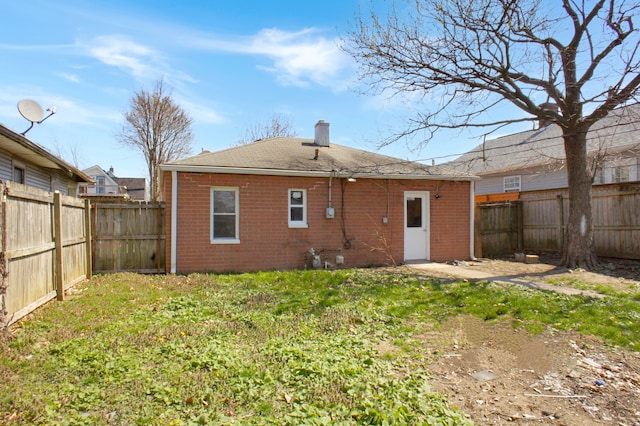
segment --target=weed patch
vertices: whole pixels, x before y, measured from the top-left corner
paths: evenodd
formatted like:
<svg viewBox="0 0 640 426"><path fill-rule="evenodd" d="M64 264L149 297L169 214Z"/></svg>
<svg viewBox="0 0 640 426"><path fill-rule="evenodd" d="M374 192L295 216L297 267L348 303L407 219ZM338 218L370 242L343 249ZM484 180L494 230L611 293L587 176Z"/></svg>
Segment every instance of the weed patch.
<svg viewBox="0 0 640 426"><path fill-rule="evenodd" d="M418 335L451 317L467 313L488 321L505 317L533 332L552 327L592 334L612 344L640 350L637 301L615 294L601 300L555 294L484 282L451 283L368 270L274 272L236 275L142 276L130 274L100 276L85 285L86 289L63 303L51 303L21 323L10 340L0 342L0 419L6 424L296 424L469 424L468 418L430 389L428 365L434 354L425 352ZM392 342L388 351L379 348Z"/></svg>

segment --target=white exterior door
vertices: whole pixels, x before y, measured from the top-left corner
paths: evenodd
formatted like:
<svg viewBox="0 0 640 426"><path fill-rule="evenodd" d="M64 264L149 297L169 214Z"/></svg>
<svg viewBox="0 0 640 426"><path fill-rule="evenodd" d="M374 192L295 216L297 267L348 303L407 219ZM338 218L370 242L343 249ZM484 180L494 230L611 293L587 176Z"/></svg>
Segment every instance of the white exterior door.
<svg viewBox="0 0 640 426"><path fill-rule="evenodd" d="M429 260L430 256L430 229L429 224L430 220L429 211L430 207L429 202L429 191L407 191L405 194L404 254L404 260Z"/></svg>

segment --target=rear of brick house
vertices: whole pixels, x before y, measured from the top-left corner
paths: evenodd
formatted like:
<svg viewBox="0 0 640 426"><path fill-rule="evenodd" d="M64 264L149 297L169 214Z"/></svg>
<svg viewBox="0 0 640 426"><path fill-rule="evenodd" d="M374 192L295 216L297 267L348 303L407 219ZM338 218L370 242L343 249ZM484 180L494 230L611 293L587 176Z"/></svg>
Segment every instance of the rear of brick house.
<svg viewBox="0 0 640 426"><path fill-rule="evenodd" d="M473 257L473 176L330 143L328 123L321 121L316 124L315 139L271 138L213 153L205 152L193 157L162 165L163 198L166 204L167 253L166 263L171 273L210 272L233 272L320 267L357 267L394 264L415 260L443 261Z"/></svg>

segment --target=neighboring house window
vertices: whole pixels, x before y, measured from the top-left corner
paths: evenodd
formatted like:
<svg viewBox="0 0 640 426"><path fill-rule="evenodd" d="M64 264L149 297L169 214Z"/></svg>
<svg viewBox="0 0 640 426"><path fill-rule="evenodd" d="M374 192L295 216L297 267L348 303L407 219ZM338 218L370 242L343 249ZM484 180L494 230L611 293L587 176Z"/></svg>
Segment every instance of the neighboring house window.
<svg viewBox="0 0 640 426"><path fill-rule="evenodd" d="M24 184L26 183L26 179L25 166L21 164L17 163L14 163L13 168L13 173L12 180L17 183Z"/></svg>
<svg viewBox="0 0 640 426"><path fill-rule="evenodd" d="M520 191L521 187L520 178L520 176L509 176L504 178L504 192L509 192Z"/></svg>
<svg viewBox="0 0 640 426"><path fill-rule="evenodd" d="M237 188L213 187L211 190L211 243L239 243L239 191Z"/></svg>
<svg viewBox="0 0 640 426"><path fill-rule="evenodd" d="M593 184L604 184L605 182L605 173L603 167L601 167L596 170L593 180Z"/></svg>
<svg viewBox="0 0 640 426"><path fill-rule="evenodd" d="M96 193L99 194L104 194L105 192L105 177L103 176L97 176L95 177L96 185Z"/></svg>
<svg viewBox="0 0 640 426"><path fill-rule="evenodd" d="M612 182L615 183L626 182L630 180L629 177L629 168L631 167L624 165L620 165L622 166L617 166L612 168Z"/></svg>
<svg viewBox="0 0 640 426"><path fill-rule="evenodd" d="M288 225L292 228L307 228L307 203L306 190L302 189L289 189L288 193L289 195L289 216Z"/></svg>

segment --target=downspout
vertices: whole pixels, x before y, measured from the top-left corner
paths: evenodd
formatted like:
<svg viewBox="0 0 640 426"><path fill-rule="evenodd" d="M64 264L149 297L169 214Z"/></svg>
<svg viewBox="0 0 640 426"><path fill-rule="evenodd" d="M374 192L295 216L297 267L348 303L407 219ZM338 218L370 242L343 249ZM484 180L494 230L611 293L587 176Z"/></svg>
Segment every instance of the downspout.
<svg viewBox="0 0 640 426"><path fill-rule="evenodd" d="M172 188L171 211L171 258L170 273L175 274L176 272L176 257L177 259L176 250L177 244L176 240L177 234L177 207L178 197L177 193L178 189L177 176L177 171L172 171Z"/></svg>
<svg viewBox="0 0 640 426"><path fill-rule="evenodd" d="M334 172L332 171L330 174L330 176L328 188L328 207L331 208L332 206L332 180Z"/></svg>
<svg viewBox="0 0 640 426"><path fill-rule="evenodd" d="M474 191L475 182L470 180L470 225L469 223L470 229L470 259L475 260L475 237L474 233L475 229L475 196Z"/></svg>

